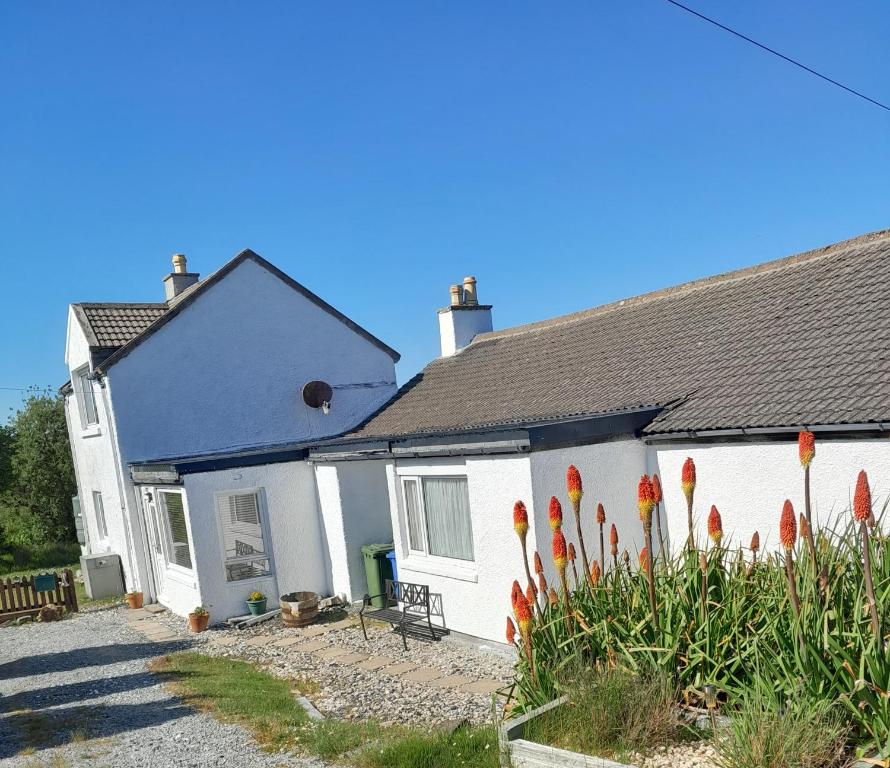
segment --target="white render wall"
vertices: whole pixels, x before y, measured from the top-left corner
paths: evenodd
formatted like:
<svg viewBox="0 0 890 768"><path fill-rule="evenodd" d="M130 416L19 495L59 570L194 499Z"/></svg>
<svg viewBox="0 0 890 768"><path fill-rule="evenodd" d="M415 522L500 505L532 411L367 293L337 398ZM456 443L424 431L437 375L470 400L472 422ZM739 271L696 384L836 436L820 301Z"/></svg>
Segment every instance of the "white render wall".
<svg viewBox="0 0 890 768"><path fill-rule="evenodd" d="M778 549L778 524L784 500L790 498L797 513L804 512L803 473L798 456L797 440L795 434L786 442L653 444L648 449L649 472L657 472L662 480L671 547L682 547L687 535L686 501L680 486L681 468L687 456L693 458L697 472L694 512L698 542L703 543L707 535L707 517L712 503L716 505L722 516L725 542L730 546L748 546L753 532L759 530L762 549ZM814 519L825 526L849 516L850 502L858 473L863 468L868 473L876 510L881 509L890 489L890 442L886 438L835 440L820 439L816 437L816 456L811 466L811 496Z"/></svg>
<svg viewBox="0 0 890 768"><path fill-rule="evenodd" d="M269 444L328 436L354 426L396 392L393 358L251 260L246 260L108 370L119 407L117 427L124 462L193 455L250 445ZM317 378L335 387L330 415L304 405L301 394L302 386ZM336 386L381 382L386 385L340 389Z"/></svg>
<svg viewBox="0 0 890 768"><path fill-rule="evenodd" d="M536 532L531 524L534 514L532 499L532 478L529 456L457 457L453 459L403 460L388 463L387 469L393 529L396 533L396 556L399 580L428 584L432 593L441 593L446 625L454 631L504 643L506 616L510 615L510 594L512 581L523 572L518 540L513 529L512 512L515 501L521 497L529 507L530 527L528 542L530 550L535 548ZM466 474L473 528L474 563L436 558L409 557L402 498L397 476L399 470L423 474L430 469L456 475Z"/></svg>
<svg viewBox="0 0 890 768"><path fill-rule="evenodd" d="M245 601L250 592L257 590L267 595L270 609L276 606L280 594L301 590L313 591L322 596L330 594L331 578L324 547L313 473L307 462L288 462L185 475L184 479L196 580L199 586L196 591L172 600L170 606L174 612L185 615L200 603L209 610L212 623L246 613ZM216 494L262 489L268 521L273 569L273 576L233 582L226 581L220 529L216 504Z"/></svg>

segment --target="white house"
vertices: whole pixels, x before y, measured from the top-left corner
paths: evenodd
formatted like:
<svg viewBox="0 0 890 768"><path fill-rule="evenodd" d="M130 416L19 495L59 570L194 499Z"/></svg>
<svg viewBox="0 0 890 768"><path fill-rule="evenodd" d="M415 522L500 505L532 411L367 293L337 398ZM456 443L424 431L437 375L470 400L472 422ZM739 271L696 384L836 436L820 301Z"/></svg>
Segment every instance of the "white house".
<svg viewBox="0 0 890 768"><path fill-rule="evenodd" d="M682 544L686 537L686 504L679 485L682 462L691 455L699 469L695 511L701 536L711 503L721 511L728 542L745 546L757 529L765 546L776 546L779 515L785 497L803 509L803 484L796 444L798 430L808 428L818 436L812 471L814 514L825 524L846 512L857 471L866 468L879 495L885 494L890 461L890 229L773 262L543 322L492 332L491 307L478 305L474 281L452 288L452 305L439 312L442 355L406 384L386 407L348 435L316 444L308 454L318 478L358 466L384 471L400 579L428 584L442 599L446 622L453 630L502 641L512 580L522 574L521 555L511 522L514 500L524 499L530 515L529 546L541 552L549 581L553 581L547 508L553 494L564 502L568 539L576 539L565 489L565 469L574 463L584 476L583 529L589 554L600 550L594 515L598 501L619 530L620 546L634 553L643 546L635 499L640 475L658 473L666 493L663 512L670 544Z"/></svg>
<svg viewBox="0 0 890 768"><path fill-rule="evenodd" d="M394 395L396 352L249 249L204 280L186 270L185 256L174 256L174 272L164 278L167 300L153 304L74 304L70 306L65 357L72 379L63 389L79 492L88 538L86 553L115 552L121 556L126 586L183 614L203 603L216 620L244 612L244 599L256 588L275 600L280 593L301 589L360 597L365 589L360 546L392 538L383 466L316 467L306 461L307 445L355 427ZM347 478L363 488L362 500L343 492L340 483Z"/></svg>

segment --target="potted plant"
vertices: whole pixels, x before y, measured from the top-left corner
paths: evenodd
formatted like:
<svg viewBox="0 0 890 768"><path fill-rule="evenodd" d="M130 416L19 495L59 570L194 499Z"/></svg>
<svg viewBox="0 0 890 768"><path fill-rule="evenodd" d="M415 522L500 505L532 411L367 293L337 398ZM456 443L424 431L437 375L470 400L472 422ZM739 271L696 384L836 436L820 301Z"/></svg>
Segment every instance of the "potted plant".
<svg viewBox="0 0 890 768"><path fill-rule="evenodd" d="M254 591L249 596L246 604L251 615L258 616L266 613L267 598L262 592Z"/></svg>
<svg viewBox="0 0 890 768"><path fill-rule="evenodd" d="M202 606L197 606L188 616L189 628L192 633L197 633L205 631L207 629L209 618L209 612Z"/></svg>
<svg viewBox="0 0 890 768"><path fill-rule="evenodd" d="M139 609L143 607L143 592L133 592L126 593L126 601L130 609Z"/></svg>

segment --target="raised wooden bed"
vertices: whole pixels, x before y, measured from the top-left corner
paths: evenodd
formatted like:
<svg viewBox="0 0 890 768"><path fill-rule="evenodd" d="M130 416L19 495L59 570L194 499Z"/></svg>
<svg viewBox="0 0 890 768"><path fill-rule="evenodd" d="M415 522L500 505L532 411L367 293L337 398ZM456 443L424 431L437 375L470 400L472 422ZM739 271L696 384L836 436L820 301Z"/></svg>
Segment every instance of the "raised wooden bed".
<svg viewBox="0 0 890 768"><path fill-rule="evenodd" d="M568 698L562 697L524 715L503 722L499 729L499 740L501 759L501 765L505 768L636 768L635 766L619 763L606 759L582 754L525 740L523 737L526 724L533 719L564 704Z"/></svg>

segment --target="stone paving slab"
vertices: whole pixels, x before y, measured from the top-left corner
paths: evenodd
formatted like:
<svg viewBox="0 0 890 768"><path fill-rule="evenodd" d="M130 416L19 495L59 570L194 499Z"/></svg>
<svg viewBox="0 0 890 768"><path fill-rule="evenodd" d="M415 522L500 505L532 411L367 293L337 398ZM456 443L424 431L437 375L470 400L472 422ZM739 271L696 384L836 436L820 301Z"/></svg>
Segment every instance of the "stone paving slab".
<svg viewBox="0 0 890 768"><path fill-rule="evenodd" d="M340 656L344 656L351 653L350 649L342 647L336 646L334 647L329 647L312 653L317 657L323 659L333 659Z"/></svg>
<svg viewBox="0 0 890 768"><path fill-rule="evenodd" d="M215 637L211 636L209 640L210 643L216 646L223 647L228 647L236 645L239 641L236 636L225 636Z"/></svg>
<svg viewBox="0 0 890 768"><path fill-rule="evenodd" d="M129 609L126 615L127 619L128 620L146 618L152 615L144 608L140 608L138 609Z"/></svg>
<svg viewBox="0 0 890 768"><path fill-rule="evenodd" d="M414 664L411 662L401 662L381 670L388 674L399 675L417 668L418 665Z"/></svg>
<svg viewBox="0 0 890 768"><path fill-rule="evenodd" d="M144 606L143 610L151 614L157 614L165 612L167 609L162 605L158 603L150 604Z"/></svg>
<svg viewBox="0 0 890 768"><path fill-rule="evenodd" d="M249 647L258 648L265 647L270 644L269 642L269 638L265 636L260 635L258 636L252 637L244 641L243 645Z"/></svg>
<svg viewBox="0 0 890 768"><path fill-rule="evenodd" d="M302 637L306 637L308 638L315 637L319 635L323 634L328 631L323 625L312 625L305 628L301 631Z"/></svg>
<svg viewBox="0 0 890 768"><path fill-rule="evenodd" d="M461 686L459 690L467 693L481 695L488 695L503 687L506 683L490 678L486 678Z"/></svg>
<svg viewBox="0 0 890 768"><path fill-rule="evenodd" d="M160 635L153 635L148 638L153 642L166 642L178 640L178 636L171 633Z"/></svg>
<svg viewBox="0 0 890 768"><path fill-rule="evenodd" d="M408 672L403 675L404 679L409 680L414 682L425 683L444 677L446 673L434 668L424 667L419 667Z"/></svg>
<svg viewBox="0 0 890 768"><path fill-rule="evenodd" d="M271 644L275 647L283 648L295 645L301 642L303 638L299 636L293 636L291 637L286 637L278 640Z"/></svg>
<svg viewBox="0 0 890 768"><path fill-rule="evenodd" d="M472 679L463 675L450 675L439 679L429 681L429 685L442 688L459 688L462 686L473 682Z"/></svg>
<svg viewBox="0 0 890 768"><path fill-rule="evenodd" d="M364 661L368 659L368 654L364 653L350 653L333 658L333 662L337 664L352 665Z"/></svg>
<svg viewBox="0 0 890 768"><path fill-rule="evenodd" d="M372 657L355 665L359 669L367 671L375 671L385 667L391 666L395 663L393 659L385 656L372 656Z"/></svg>
<svg viewBox="0 0 890 768"><path fill-rule="evenodd" d="M313 640L308 642L304 642L290 647L292 650L300 652L312 652L321 650L327 647L327 643L320 640Z"/></svg>
<svg viewBox="0 0 890 768"><path fill-rule="evenodd" d="M348 628L354 626L358 626L357 622L350 618L348 618L321 625L318 625L324 627L328 630L336 630Z"/></svg>

